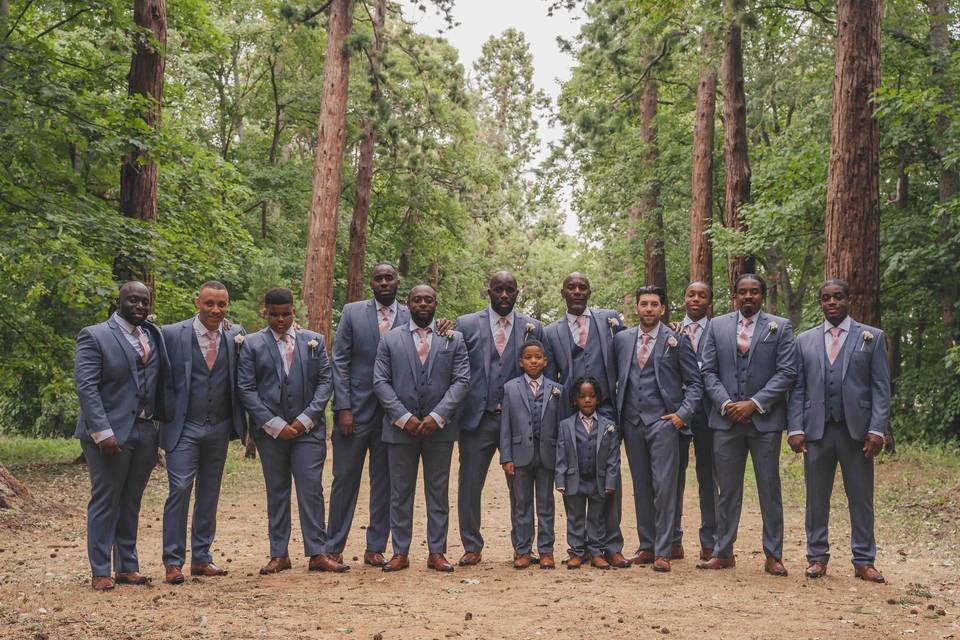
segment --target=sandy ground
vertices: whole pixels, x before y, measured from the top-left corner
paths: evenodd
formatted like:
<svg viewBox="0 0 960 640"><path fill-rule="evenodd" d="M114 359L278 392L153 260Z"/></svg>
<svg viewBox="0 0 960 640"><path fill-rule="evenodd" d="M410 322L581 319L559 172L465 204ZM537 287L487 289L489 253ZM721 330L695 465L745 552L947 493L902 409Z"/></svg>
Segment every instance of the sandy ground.
<svg viewBox="0 0 960 640"><path fill-rule="evenodd" d="M485 495L484 532L487 539L483 565L442 575L425 569L422 491L418 495L411 569L395 575L362 565L365 488L345 558L354 568L345 575L307 573L305 558L295 557L293 571L263 578L256 573L268 554L265 507L259 463L241 460L239 450L233 453L222 495L215 559L231 573L225 578L190 580L177 588L162 583L160 524L166 481L162 468L154 472L142 513L139 548L143 571L155 578L147 587L119 587L109 595L92 592L85 553L84 511L88 482L85 467L64 464L29 467L17 470L32 489L32 501L20 513L0 518L0 637L7 638L428 638L647 638L667 636L685 638L960 638L960 572L956 567L958 540L928 541L923 528L903 530L879 524L880 554L877 562L890 584L870 585L854 579L847 558L849 528L842 500L835 500L834 559L827 578L815 582L804 578L803 511L795 498L788 504L785 563L792 575L779 579L763 574L759 514L754 491L748 487L735 570L707 573L695 569L697 515L692 464L684 519L689 537L686 560L675 561L673 573L657 574L645 567L604 572L592 569L519 572L511 568L507 490L499 467L492 467ZM624 501L624 531L629 551L637 543L632 499ZM455 561L461 554L453 508L448 557ZM565 519L558 499L558 558L565 555ZM295 519L292 551L301 547ZM328 461L324 479L327 498L331 478ZM455 505L455 482L451 482L451 505Z"/></svg>

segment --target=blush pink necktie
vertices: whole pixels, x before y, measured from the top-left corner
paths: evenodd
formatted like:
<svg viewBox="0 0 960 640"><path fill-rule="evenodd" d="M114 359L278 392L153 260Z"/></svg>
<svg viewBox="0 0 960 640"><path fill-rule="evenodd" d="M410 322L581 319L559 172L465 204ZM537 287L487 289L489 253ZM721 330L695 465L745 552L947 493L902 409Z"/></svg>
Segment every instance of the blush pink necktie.
<svg viewBox="0 0 960 640"><path fill-rule="evenodd" d="M142 329L139 327L134 327L132 333L137 339L142 349L141 362L144 364L148 362L150 356L151 350Z"/></svg>
<svg viewBox="0 0 960 640"><path fill-rule="evenodd" d="M590 434L592 430L592 426L593 420L592 416L590 417L585 416L581 416L581 420L583 424L587 434Z"/></svg>
<svg viewBox="0 0 960 640"><path fill-rule="evenodd" d="M584 349L587 343L588 329L586 316L582 315L577 317L576 322L579 330L578 341L578 346Z"/></svg>
<svg viewBox="0 0 960 640"><path fill-rule="evenodd" d="M540 383L539 381L530 379L529 384L533 397L537 396L539 391Z"/></svg>
<svg viewBox="0 0 960 640"><path fill-rule="evenodd" d="M638 364L640 369L643 369L649 357L650 351L649 343L651 338L649 334L642 332L641 335L641 345L638 351Z"/></svg>
<svg viewBox="0 0 960 640"><path fill-rule="evenodd" d="M832 337L832 341L828 353L829 362L832 366L839 354L841 346L840 340L840 336L843 330L839 327L833 327L828 330Z"/></svg>
<svg viewBox="0 0 960 640"><path fill-rule="evenodd" d="M507 318L503 317L498 318L499 327L495 339L495 345L498 355L502 355L505 349L507 342L506 325L507 327Z"/></svg>
<svg viewBox="0 0 960 640"><path fill-rule="evenodd" d="M427 328L419 328L416 330L419 340L417 351L421 364L425 364L428 358L430 349L427 339L427 336L430 330Z"/></svg>
<svg viewBox="0 0 960 640"><path fill-rule="evenodd" d="M285 344L284 362L285 364L285 372L289 374L290 369L292 365L295 350L293 337L286 333L281 337Z"/></svg>
<svg viewBox="0 0 960 640"><path fill-rule="evenodd" d="M219 335L218 331L207 331L206 336L208 340L208 347L205 356L206 364L208 365L208 369L212 370L216 361L218 353L219 341L218 339Z"/></svg>
<svg viewBox="0 0 960 640"><path fill-rule="evenodd" d="M753 321L747 318L743 318L741 321L742 328L737 338L737 343L738 349L741 354L745 354L749 351L750 345L750 337L746 329L751 325Z"/></svg>
<svg viewBox="0 0 960 640"><path fill-rule="evenodd" d="M381 319L379 323L379 332L381 336L390 329L391 325L391 309L388 307L380 307L381 315Z"/></svg>
<svg viewBox="0 0 960 640"><path fill-rule="evenodd" d="M699 332L702 326L695 322L690 324L686 328L686 333L691 343L694 352L696 352L698 348Z"/></svg>

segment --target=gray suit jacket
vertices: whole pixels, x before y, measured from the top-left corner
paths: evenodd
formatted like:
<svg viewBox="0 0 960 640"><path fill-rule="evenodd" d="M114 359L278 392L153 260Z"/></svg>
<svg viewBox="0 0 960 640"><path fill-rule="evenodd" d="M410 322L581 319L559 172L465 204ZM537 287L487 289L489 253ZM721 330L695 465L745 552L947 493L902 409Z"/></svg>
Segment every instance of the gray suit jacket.
<svg viewBox="0 0 960 640"><path fill-rule="evenodd" d="M845 341L842 370L842 395L844 415L851 438L862 442L870 430L884 434L888 431L890 411L890 374L883 331L853 321ZM799 374L789 398L788 431L803 431L808 440L822 439L825 423L824 386L825 364L824 333L821 324L801 334L797 340L799 355ZM872 335L872 340L865 340L865 333Z"/></svg>
<svg viewBox="0 0 960 640"><path fill-rule="evenodd" d="M165 325L161 328L164 338L171 366L172 392L172 406L173 412L169 420L161 425L160 436L160 445L166 451L173 449L179 441L189 404L193 345L196 341L194 327L194 316L178 323ZM233 433L239 438L244 438L246 430L246 415L237 390L237 368L239 347L235 342L235 336L246 334L241 326L233 324L225 333L230 381L232 392L232 419Z"/></svg>
<svg viewBox="0 0 960 640"><path fill-rule="evenodd" d="M618 430L612 421L599 413L595 413L594 428L598 429L597 446L597 467L596 476L597 486L609 490L615 490L619 487L620 464L620 436ZM557 489L564 489L567 493L574 494L578 491L580 482L576 437L576 423L579 419L579 412L559 422L555 471L555 478Z"/></svg>
<svg viewBox="0 0 960 640"><path fill-rule="evenodd" d="M669 326L661 322L652 354L655 376L668 413L676 413L688 426L696 412L703 394L703 386L696 357L688 337L671 331ZM628 376L632 366L637 366L637 344L639 327L634 327L614 335L614 349L617 366L617 387L616 404L618 415L622 416ZM676 346L669 346L669 340L672 336L676 342Z"/></svg>
<svg viewBox="0 0 960 640"><path fill-rule="evenodd" d="M379 428L378 401L373 390L373 375L380 335L376 299L369 299L347 304L343 308L333 345L332 354L334 394L333 407L335 421L340 410L349 409L352 413L356 425L369 425L376 419ZM410 319L408 308L399 302L392 327L406 326Z"/></svg>
<svg viewBox="0 0 960 640"><path fill-rule="evenodd" d="M797 363L796 346L789 320L760 311L758 315L748 357L745 395L744 399L754 398L764 410L753 413L752 422L760 432L770 432L784 430L787 421L786 408L787 396L797 377ZM706 392L713 404L710 410L709 423L711 428L722 430L731 429L733 420L719 414L725 401L735 399L737 388L737 311L713 318L702 340L704 344L702 354L703 366L701 372ZM771 324L776 325L776 331L771 331Z"/></svg>
<svg viewBox="0 0 960 640"><path fill-rule="evenodd" d="M573 341L565 315L544 328L544 338L551 356L544 374L563 385L567 393L567 404L571 412L576 411L573 407L569 388L572 383L571 374L573 367ZM616 387L616 367L613 354L613 336L627 327L617 311L590 307L591 314L596 322L606 376L606 384L612 394ZM604 402L613 400L609 398Z"/></svg>
<svg viewBox="0 0 960 640"><path fill-rule="evenodd" d="M432 413L438 414L446 424L430 437L437 441L456 441L459 433L456 421L451 419L468 391L470 378L469 360L462 334L455 331L451 340L437 334L433 337L426 365L427 369L426 384L421 386L418 373L420 364L413 336L409 329L408 324L393 329L382 336L379 344L374 370L374 391L385 412L382 438L384 442L399 444L416 442L417 439L396 426L395 422L408 412L421 419ZM424 415L417 415L422 405Z"/></svg>
<svg viewBox="0 0 960 640"><path fill-rule="evenodd" d="M458 422L459 428L466 431L475 431L479 426L487 403L488 379L494 340L490 327L489 317L492 310L488 308L477 312L458 317L456 322L457 330L461 332L467 347L470 366L470 388L460 408ZM543 342L543 329L540 322L515 310L512 337L518 351L526 339L531 338ZM508 380L520 375L519 362L504 363L511 368L506 371ZM533 327L531 331L526 330L529 324Z"/></svg>
<svg viewBox="0 0 960 640"><path fill-rule="evenodd" d="M240 351L238 374L238 386L240 399L250 416L252 432L261 428L273 418L284 415L281 405L281 384L283 368L281 357L271 330L267 327L261 331L248 335ZM297 413L307 415L314 423L314 429L325 433L325 407L332 393L331 368L326 354L323 335L299 327L296 331L296 355L293 366L299 368L299 373L303 378L306 392L310 399L306 405L298 408ZM319 345L311 349L307 344L315 339Z"/></svg>
<svg viewBox="0 0 960 640"><path fill-rule="evenodd" d="M534 437L531 415L532 403L526 378L522 375L508 381L504 386L504 393L500 423L500 465L511 461L517 466L527 466L532 462L534 451ZM565 401L562 386L543 375L541 392L540 460L544 467L551 470L555 468L556 456L557 429L562 412L560 405Z"/></svg>
<svg viewBox="0 0 960 640"><path fill-rule="evenodd" d="M120 327L111 316L106 322L84 328L78 335L75 358L75 384L80 406L74 437L93 442L90 434L111 429L121 447L130 435L140 403L141 392L135 356ZM146 322L141 327L149 332L152 348L160 358L154 414L154 420L164 421L171 412L170 400L170 366L162 333L156 325Z"/></svg>

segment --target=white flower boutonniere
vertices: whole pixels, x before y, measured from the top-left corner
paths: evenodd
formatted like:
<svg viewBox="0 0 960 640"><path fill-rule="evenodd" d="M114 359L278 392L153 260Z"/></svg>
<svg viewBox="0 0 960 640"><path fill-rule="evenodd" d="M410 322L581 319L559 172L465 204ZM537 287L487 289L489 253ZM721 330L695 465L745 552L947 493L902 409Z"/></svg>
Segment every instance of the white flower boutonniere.
<svg viewBox="0 0 960 640"><path fill-rule="evenodd" d="M245 341L245 336L242 334L238 334L234 336L234 342L238 347L242 345Z"/></svg>
<svg viewBox="0 0 960 640"><path fill-rule="evenodd" d="M551 391L551 396L554 397L558 397L562 394L561 393L560 389L556 387L553 387Z"/></svg>
<svg viewBox="0 0 960 640"><path fill-rule="evenodd" d="M862 344L860 349L861 351L865 348L866 344L874 340L874 335L869 331L864 331L862 335L863 340L863 344Z"/></svg>
<svg viewBox="0 0 960 640"><path fill-rule="evenodd" d="M614 425L610 425L609 424L606 430L606 433L611 434L615 433L616 429Z"/></svg>
<svg viewBox="0 0 960 640"><path fill-rule="evenodd" d="M524 338L526 338L531 334L532 334L535 329L535 326L531 323L527 323L525 327Z"/></svg>
<svg viewBox="0 0 960 640"><path fill-rule="evenodd" d="M768 325L768 332L762 341L765 342L771 335L776 334L779 328L775 321L771 321Z"/></svg>
<svg viewBox="0 0 960 640"><path fill-rule="evenodd" d="M607 319L607 322L610 328L614 328L614 329L620 326L620 320L615 317L611 317Z"/></svg>
<svg viewBox="0 0 960 640"><path fill-rule="evenodd" d="M319 342L315 339L311 339L307 344L308 348L312 350L316 350L319 345Z"/></svg>
<svg viewBox="0 0 960 640"><path fill-rule="evenodd" d="M446 340L443 351L447 351L450 343L454 337L454 332L451 328L442 333L442 335Z"/></svg>
<svg viewBox="0 0 960 640"><path fill-rule="evenodd" d="M156 324L157 318L158 317L154 314L148 314L146 317L146 322L153 324Z"/></svg>
<svg viewBox="0 0 960 640"><path fill-rule="evenodd" d="M678 343L678 342L675 336L672 335L667 338L667 341L668 349L677 347Z"/></svg>

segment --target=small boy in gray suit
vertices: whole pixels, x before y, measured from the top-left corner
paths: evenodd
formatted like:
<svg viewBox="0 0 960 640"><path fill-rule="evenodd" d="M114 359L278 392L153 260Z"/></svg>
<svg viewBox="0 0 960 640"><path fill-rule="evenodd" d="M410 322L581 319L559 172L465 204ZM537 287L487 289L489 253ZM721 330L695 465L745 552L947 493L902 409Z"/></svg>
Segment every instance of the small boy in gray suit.
<svg viewBox="0 0 960 640"><path fill-rule="evenodd" d="M547 362L543 344L536 340L529 340L521 346L519 360L523 374L505 383L500 420L500 462L506 476L510 492L512 529L511 536L515 550L513 567L524 570L530 566L534 527L534 503L537 511L537 541L540 569L555 569L553 549L555 505L553 491L557 433L563 395L561 385L543 375Z"/></svg>

